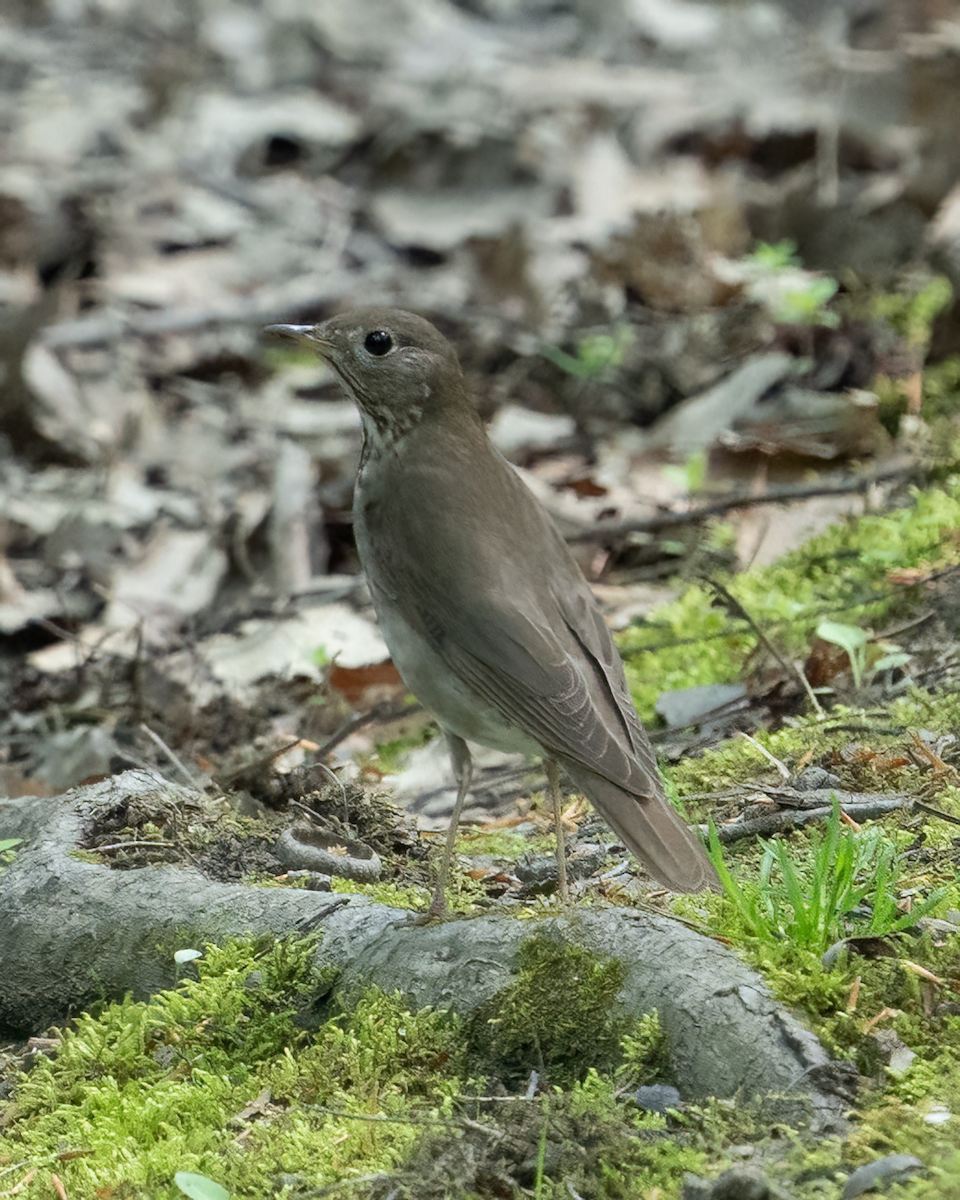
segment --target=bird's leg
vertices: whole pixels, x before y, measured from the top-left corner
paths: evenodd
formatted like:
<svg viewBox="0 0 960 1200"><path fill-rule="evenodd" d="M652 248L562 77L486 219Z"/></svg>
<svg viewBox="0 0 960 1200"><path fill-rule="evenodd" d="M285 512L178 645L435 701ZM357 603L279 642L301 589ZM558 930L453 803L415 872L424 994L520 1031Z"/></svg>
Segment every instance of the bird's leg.
<svg viewBox="0 0 960 1200"><path fill-rule="evenodd" d="M555 759L548 756L545 763L547 777L552 800L553 812L557 842L556 850L558 873L558 895L563 904L569 903L566 870L566 852L564 834L562 826L562 797L560 787L560 778L559 765Z"/></svg>
<svg viewBox="0 0 960 1200"><path fill-rule="evenodd" d="M455 776L458 786L457 797L444 847L437 887L428 910L428 916L441 916L446 908L445 890L453 857L459 819L471 784L473 763L469 748L466 742L457 735L445 730L445 735L450 753Z"/></svg>

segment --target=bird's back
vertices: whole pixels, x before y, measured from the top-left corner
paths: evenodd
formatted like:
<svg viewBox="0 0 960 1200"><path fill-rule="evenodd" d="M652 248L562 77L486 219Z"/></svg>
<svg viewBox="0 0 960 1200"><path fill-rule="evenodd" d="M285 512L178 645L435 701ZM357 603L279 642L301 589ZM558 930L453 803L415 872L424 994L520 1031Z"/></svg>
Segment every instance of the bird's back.
<svg viewBox="0 0 960 1200"><path fill-rule="evenodd" d="M358 546L375 595L402 608L404 619L431 639L443 657L465 661L478 689L501 696L508 717L549 753L561 753L639 794L660 794L661 788L653 755L632 703L619 656L589 586L550 517L509 464L494 449L480 426L474 435L458 427L443 442L443 450L427 457L413 453L381 461L371 473L369 463L358 481L354 513ZM483 472L466 470L480 454L490 459ZM464 538L464 524L473 524L476 536ZM475 480L483 478L486 490L478 492ZM509 514L494 525L492 513Z"/></svg>

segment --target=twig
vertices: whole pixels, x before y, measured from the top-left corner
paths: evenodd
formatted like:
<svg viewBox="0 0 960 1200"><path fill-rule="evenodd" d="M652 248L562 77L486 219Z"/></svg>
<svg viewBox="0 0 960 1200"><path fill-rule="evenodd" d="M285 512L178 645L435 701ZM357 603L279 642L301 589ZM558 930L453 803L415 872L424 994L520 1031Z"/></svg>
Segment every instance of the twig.
<svg viewBox="0 0 960 1200"><path fill-rule="evenodd" d="M952 815L935 808L916 799L914 802L916 808L922 811L949 823L960 825L960 819Z"/></svg>
<svg viewBox="0 0 960 1200"><path fill-rule="evenodd" d="M314 764L339 788L342 803L346 815L347 801L347 796L345 787L341 778L327 765L318 759Z"/></svg>
<svg viewBox="0 0 960 1200"><path fill-rule="evenodd" d="M909 960L901 960L900 965L916 974L921 978L938 985L944 986L946 981L932 973L926 968Z"/></svg>
<svg viewBox="0 0 960 1200"><path fill-rule="evenodd" d="M905 479L916 472L916 467L911 465L878 472L839 483L815 486L778 488L756 495L726 497L682 512L662 512L646 518L615 522L599 522L587 529L568 535L567 540L571 542L599 540L614 540L635 532L655 533L680 526L695 524L708 518L736 509L786 503L825 496L855 494L869 489L872 485L897 479Z"/></svg>
<svg viewBox="0 0 960 1200"><path fill-rule="evenodd" d="M400 719L421 710L422 706L418 704L402 706L384 703L375 706L371 709L350 719L325 743L316 750L316 758L321 761L337 746L355 731L375 721Z"/></svg>
<svg viewBox="0 0 960 1200"><path fill-rule="evenodd" d="M780 665L784 671L795 676L806 693L814 711L819 715L823 716L823 710L810 684L801 668L795 664L788 662L775 647L751 615L744 607L729 591L725 586L708 576L700 576L724 602L732 613L748 624L766 650Z"/></svg>
<svg viewBox="0 0 960 1200"><path fill-rule="evenodd" d="M322 1112L342 1120L355 1120L375 1124L394 1124L424 1126L435 1126L447 1128L462 1128L466 1122L470 1128L496 1138L502 1138L502 1132L482 1125L474 1121L465 1122L465 1119L420 1117L403 1117L378 1114L361 1114L351 1113L344 1110L322 1105L306 1105L309 1111Z"/></svg>
<svg viewBox="0 0 960 1200"><path fill-rule="evenodd" d="M762 755L775 767L785 781L790 780L790 771L781 761L776 758L752 736L742 731L737 731L735 736L751 743L758 751Z"/></svg>
<svg viewBox="0 0 960 1200"><path fill-rule="evenodd" d="M232 786L236 781L252 772L268 765L288 752L307 739L302 738L291 735L290 740L285 744L271 748L263 754L245 762L227 774L217 780L219 786L226 789ZM311 742L309 749L315 748Z"/></svg>
<svg viewBox="0 0 960 1200"><path fill-rule="evenodd" d="M141 722L139 727L171 761L179 770L190 787L200 791L205 787L204 782L195 778L182 761L175 753L149 726Z"/></svg>
<svg viewBox="0 0 960 1200"><path fill-rule="evenodd" d="M297 928L300 933L306 933L311 931L324 919L350 903L350 897L345 897L333 902L308 918L304 918L297 922Z"/></svg>
<svg viewBox="0 0 960 1200"><path fill-rule="evenodd" d="M394 1177L385 1173L380 1173L339 1180L318 1190L312 1190L310 1194L317 1200L333 1195L346 1188L353 1188L358 1186L380 1182L392 1181ZM391 1192L391 1198L395 1194Z"/></svg>
<svg viewBox="0 0 960 1200"><path fill-rule="evenodd" d="M890 638L898 637L903 633L927 622L935 616L935 611L931 609L912 619L895 626L889 627L874 635L869 641L873 642L884 641Z"/></svg>
<svg viewBox="0 0 960 1200"><path fill-rule="evenodd" d="M29 1164L30 1160L29 1159L0 1168L0 1176L12 1173L23 1168ZM11 1193L3 1193L6 1194L13 1194Z"/></svg>
<svg viewBox="0 0 960 1200"><path fill-rule="evenodd" d="M131 840L123 842L118 842L100 846L94 846L89 849L96 853L108 853L125 849L162 848L178 849L177 843L159 840Z"/></svg>
<svg viewBox="0 0 960 1200"><path fill-rule="evenodd" d="M722 844L731 844L740 840L779 833L828 819L833 811L833 806L823 806L813 809L780 811L749 820L743 820L719 826L717 832ZM914 801L912 797L892 797L884 796L851 803L840 798L843 811L858 821L878 818L892 812L913 807Z"/></svg>

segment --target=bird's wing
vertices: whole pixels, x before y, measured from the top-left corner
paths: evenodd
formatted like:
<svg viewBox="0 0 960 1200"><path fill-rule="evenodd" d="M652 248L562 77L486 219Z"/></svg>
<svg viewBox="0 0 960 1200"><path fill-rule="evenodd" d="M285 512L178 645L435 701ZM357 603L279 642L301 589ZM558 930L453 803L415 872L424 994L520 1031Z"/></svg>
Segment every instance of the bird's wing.
<svg viewBox="0 0 960 1200"><path fill-rule="evenodd" d="M509 605L488 604L485 612L437 647L442 656L470 688L550 753L581 766L640 796L662 794L653 753L627 698L621 663L605 629L607 647L593 629L567 623L562 604L542 602L534 621ZM591 610L590 617L602 623L599 613Z"/></svg>
<svg viewBox="0 0 960 1200"><path fill-rule="evenodd" d="M411 497L406 490L418 480L408 471L388 481L370 537L386 534L380 541L377 587L454 674L482 701L554 756L651 873L674 890L691 891L718 886L716 874L697 840L665 798L653 752L633 707L618 654L587 583L553 524L507 464L498 478L511 519L508 529L482 528L466 540L471 552L465 555L462 523L471 513L490 514L489 498L469 496L469 474L446 461L439 486L431 479Z"/></svg>
<svg viewBox="0 0 960 1200"><path fill-rule="evenodd" d="M499 478L511 517L509 529L486 528L472 543L471 555L464 555L461 522L471 510L471 497L463 491L466 474L444 463L414 498L402 493L417 482L409 473L398 475L397 490L381 518L391 526L382 544L399 548L384 565L384 585L402 604L404 618L428 639L439 656L475 693L550 753L576 764L639 796L663 795L655 759L630 698L619 655L585 579L551 520L512 469L497 456L502 468ZM489 512L489 504L476 496L476 512ZM442 488L451 487L450 503L442 501Z"/></svg>

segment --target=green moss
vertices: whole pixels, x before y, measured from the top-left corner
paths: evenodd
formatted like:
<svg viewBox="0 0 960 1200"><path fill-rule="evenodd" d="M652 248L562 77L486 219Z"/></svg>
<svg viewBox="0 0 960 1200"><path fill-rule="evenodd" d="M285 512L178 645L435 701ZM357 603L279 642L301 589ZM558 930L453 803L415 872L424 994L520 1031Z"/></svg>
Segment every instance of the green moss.
<svg viewBox="0 0 960 1200"><path fill-rule="evenodd" d="M836 524L771 566L722 581L770 639L788 656L805 651L818 624L825 618L866 627L878 625L897 613L914 589L893 586L887 577L892 567L926 569L959 561L960 551L960 477L952 476L940 487L913 491L913 506L877 516L870 515ZM754 633L739 616L728 614L712 591L699 584L692 586L676 601L653 611L645 620L624 632L618 640L624 655L631 689L641 714L651 719L655 700L662 691L738 678L757 643Z"/></svg>
<svg viewBox="0 0 960 1200"><path fill-rule="evenodd" d="M778 731L757 730L752 736L756 745L745 739L735 738L725 741L699 757L689 756L669 768L668 777L671 786L681 799L690 793L717 792L739 787L769 774L771 767L769 760L757 749L758 744L779 760L789 762L798 758L812 748L816 757L829 747L830 739L825 730L825 720L821 716L802 717Z"/></svg>
<svg viewBox="0 0 960 1200"><path fill-rule="evenodd" d="M936 1161L926 1161L924 1173L905 1187L898 1186L892 1189L888 1193L892 1200L902 1197L911 1200L944 1200L948 1197L960 1196L960 1151L955 1149L949 1150Z"/></svg>
<svg viewBox="0 0 960 1200"><path fill-rule="evenodd" d="M903 280L903 284L896 292L873 294L869 297L870 315L883 318L903 337L913 346L926 346L930 339L932 326L935 319L950 303L953 297L953 289L948 278L940 274L926 275L915 273Z"/></svg>
<svg viewBox="0 0 960 1200"><path fill-rule="evenodd" d="M954 729L960 727L960 691L947 691L927 692L916 689L892 702L889 709L889 725L907 728Z"/></svg>
<svg viewBox="0 0 960 1200"><path fill-rule="evenodd" d="M658 1070L663 1043L656 1017L625 1023L608 1018L621 975L617 965L542 942L527 945L519 976L492 1021L501 1031L511 1014L526 1020L530 1004L550 1004L540 1025L528 1025L513 1042L544 1051L555 1085L529 1102L465 1101L469 1047L457 1017L428 1010L412 1013L403 999L371 990L312 1033L302 1028L295 1015L318 986L309 944L289 941L275 945L241 942L208 951L196 964L199 976L143 1005L127 1001L81 1019L61 1036L56 1057L42 1060L18 1084L0 1142L0 1177L11 1186L37 1171L16 1193L29 1200L51 1195L51 1174L56 1171L72 1200L111 1196L134 1200L180 1200L172 1178L180 1170L214 1179L235 1196L297 1195L371 1175L396 1174L398 1196L475 1197L481 1180L504 1169L504 1145L512 1147L507 1181L537 1180L538 1196L568 1196L568 1180L583 1194L614 1200L659 1187L675 1191L685 1171L706 1169L707 1160L684 1133L667 1135L669 1120L641 1113L621 1099L622 1090ZM619 1062L618 1073L601 1073L582 1058L587 1057ZM579 1076L563 1091L555 1083L563 1072ZM590 1047L565 1045L574 1029ZM621 1025L631 1034L618 1046L615 1035ZM474 1120L460 1119L464 1104Z"/></svg>
<svg viewBox="0 0 960 1200"><path fill-rule="evenodd" d="M55 1059L42 1059L19 1082L0 1137L0 1170L17 1165L5 1178L12 1185L35 1167L38 1174L17 1193L28 1200L51 1195L50 1170L60 1175L72 1200L111 1195L165 1200L179 1195L172 1182L175 1171L193 1171L220 1182L235 1194L274 1195L281 1174L301 1172L315 1185L397 1162L418 1136L417 1124L380 1125L351 1117L386 1117L420 1105L428 1115L445 1111L462 1086L459 1070L466 1052L456 1019L425 1010L413 1014L400 999L371 992L362 997L354 1010L308 1034L296 1014L330 983L312 968L312 943L291 941L266 944L241 943L208 948L197 977L143 1005L129 1001L107 1006L98 1017L86 1015L61 1035ZM242 1113L256 1099L254 1115Z"/></svg>
<svg viewBox="0 0 960 1200"><path fill-rule="evenodd" d="M667 1194L676 1195L686 1173L708 1170L708 1156L665 1116L632 1111L618 1094L609 1077L592 1068L565 1092L556 1087L544 1097L541 1105L544 1139L542 1179L534 1178L534 1189L540 1196L569 1200L570 1195L589 1195L608 1200L656 1194L658 1189L667 1189Z"/></svg>
<svg viewBox="0 0 960 1200"><path fill-rule="evenodd" d="M522 1096L503 1096L469 1103L470 1120L424 1137L404 1166L384 1180L375 1194L392 1196L399 1200L471 1200L493 1196L512 1197L535 1196L542 1200L569 1200L571 1195L589 1196L596 1200L626 1200L631 1197L657 1195L676 1197L686 1171L707 1171L711 1164L686 1130L677 1127L673 1118L640 1112L609 1076L591 1069L568 1089L549 1088L528 1099Z"/></svg>
<svg viewBox="0 0 960 1200"><path fill-rule="evenodd" d="M831 762L846 786L859 791L919 794L935 786L937 807L960 816L960 792L950 772L935 772L922 761L890 764L889 758L904 759L913 745L914 732L925 729L947 731L960 727L960 692L927 693L916 689L894 701L882 713L870 712L838 705L825 714L809 714L795 718L778 731L757 730L750 739L732 738L698 756L690 756L666 769L668 791L683 807L694 804L691 797L741 792L745 785L778 785L773 768L758 746L789 768L802 761ZM937 843L950 835L950 828L935 821L926 821L925 833ZM852 739L861 750L844 764ZM892 814L884 820L889 829L898 817ZM906 809L898 818L903 822L910 816ZM742 851L734 846L727 853L737 854ZM748 844L741 849L748 854L753 852Z"/></svg>
<svg viewBox="0 0 960 1200"><path fill-rule="evenodd" d="M925 368L923 374L923 409L926 418L943 417L955 418L960 402L960 356L955 356Z"/></svg>
<svg viewBox="0 0 960 1200"><path fill-rule="evenodd" d="M623 982L623 964L597 956L584 949L535 936L519 952L515 981L478 1010L468 1026L471 1045L484 1070L493 1070L501 1078L519 1084L526 1080L532 1067L541 1071L553 1085L583 1078L590 1066L608 1066L618 1059L623 1034L636 1036L635 1021L620 1014L618 995Z"/></svg>
<svg viewBox="0 0 960 1200"><path fill-rule="evenodd" d="M388 881L379 881L367 884L331 876L331 890L336 893L365 896L375 902L393 907L418 911L426 909L430 902L432 894L428 888L415 885L398 884Z"/></svg>
<svg viewBox="0 0 960 1200"><path fill-rule="evenodd" d="M659 1078L666 1065L668 1047L658 1012L652 1012L644 1015L636 1021L632 1033L626 1033L621 1037L620 1048L624 1071L632 1076L634 1085L642 1081Z"/></svg>
<svg viewBox="0 0 960 1200"><path fill-rule="evenodd" d="M724 613L713 605L711 597L701 585L693 585L674 603L654 609L642 623L629 627L617 640L623 655L628 682L637 707L646 721L653 718L656 699L661 693L714 682L725 682L738 677L741 665L754 645L752 636L742 629L734 628Z"/></svg>
<svg viewBox="0 0 960 1200"><path fill-rule="evenodd" d="M454 865L446 892L447 905L450 912L466 912L487 901L488 895L482 878L474 879L457 868L457 856L475 859L481 856L492 856L508 866L530 852L554 853L555 839L552 834L536 837L527 837L509 830L481 831L462 827L457 837ZM432 888L383 880L368 885L334 877L331 881L332 890L339 893L365 895L375 902L421 912L428 907L433 895ZM438 843L432 850L434 869L438 871L442 846Z"/></svg>
<svg viewBox="0 0 960 1200"><path fill-rule="evenodd" d="M911 1154L924 1161L929 1173L904 1190L894 1189L890 1194L932 1199L960 1195L960 1157L957 1153L956 1115L960 1109L960 1060L955 1047L927 1061L917 1061L891 1089L876 1095L860 1114L860 1121L847 1141L846 1150L852 1165L861 1165L888 1154Z"/></svg>
<svg viewBox="0 0 960 1200"><path fill-rule="evenodd" d="M509 829L499 829L488 831L464 829L458 837L458 847L465 855L476 856L490 856L507 863L514 863L533 850L552 852L555 845L553 835L535 836L526 836Z"/></svg>
<svg viewBox="0 0 960 1200"><path fill-rule="evenodd" d="M375 755L371 756L370 761L374 761L379 769L388 774L399 771L404 765L409 752L430 742L438 733L438 726L433 721L425 721L412 731L377 745Z"/></svg>
<svg viewBox="0 0 960 1200"><path fill-rule="evenodd" d="M0 869L14 862L17 854L17 848L23 844L23 839L17 838L7 838L5 839L0 839Z"/></svg>

